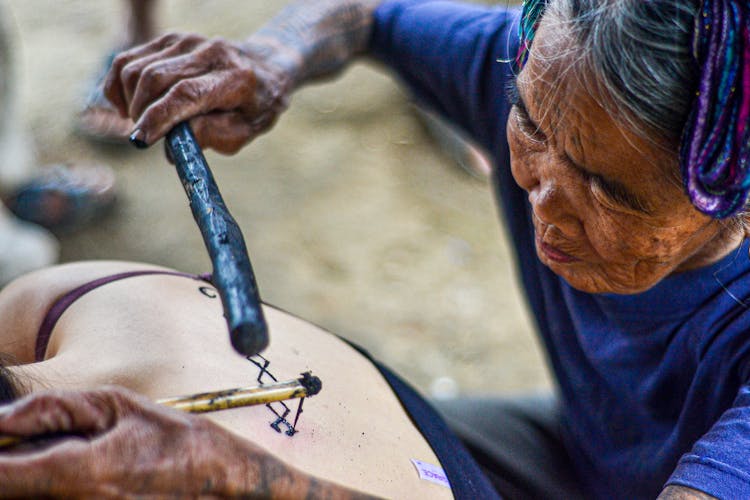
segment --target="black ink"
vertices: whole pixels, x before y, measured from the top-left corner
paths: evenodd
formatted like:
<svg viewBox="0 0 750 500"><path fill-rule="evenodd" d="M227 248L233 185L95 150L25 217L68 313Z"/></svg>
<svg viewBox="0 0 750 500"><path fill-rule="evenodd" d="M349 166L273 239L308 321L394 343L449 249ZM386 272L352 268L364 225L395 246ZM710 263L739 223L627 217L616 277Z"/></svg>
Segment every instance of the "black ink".
<svg viewBox="0 0 750 500"><path fill-rule="evenodd" d="M291 413L291 409L282 401L266 404L266 406L276 417L269 425L279 433L283 433L292 438L298 432L296 428L299 418L302 412L302 405L305 398L300 398L293 423L289 422L286 417ZM259 354L245 358L261 370L257 378L257 383L264 384L264 377L269 378L274 382L279 381L268 369L271 362ZM281 430L283 425L285 430ZM278 408L274 407L275 404Z"/></svg>
<svg viewBox="0 0 750 500"><path fill-rule="evenodd" d="M299 380L300 384L304 387L307 396L312 396L317 394L321 391L322 387L322 382L319 377L313 376L311 372L308 371L301 374L303 376Z"/></svg>
<svg viewBox="0 0 750 500"><path fill-rule="evenodd" d="M304 399L305 398L301 398L298 407L295 417L294 423L292 425L293 428L297 428L296 427L299 417L303 411L302 407Z"/></svg>
<svg viewBox="0 0 750 500"><path fill-rule="evenodd" d="M291 437L297 432L293 425L288 422L286 418L291 411L287 405L283 402L277 402L282 408L281 412L272 407L272 402L266 405L277 417L275 421L270 424L273 429L280 433L283 432L282 431L279 425L284 425L286 427L286 431L283 431L285 434Z"/></svg>
<svg viewBox="0 0 750 500"><path fill-rule="evenodd" d="M199 286L199 291L204 295L209 298L216 298L217 296L216 290L210 287L202 286L200 288Z"/></svg>
<svg viewBox="0 0 750 500"><path fill-rule="evenodd" d="M262 384L263 382L262 378L265 373L275 382L277 382L276 377L268 371L267 372L267 368L270 364L270 361L266 359L260 354L255 355L246 357L250 362L254 364L261 370L257 378L257 381ZM252 358L258 358L256 359Z"/></svg>

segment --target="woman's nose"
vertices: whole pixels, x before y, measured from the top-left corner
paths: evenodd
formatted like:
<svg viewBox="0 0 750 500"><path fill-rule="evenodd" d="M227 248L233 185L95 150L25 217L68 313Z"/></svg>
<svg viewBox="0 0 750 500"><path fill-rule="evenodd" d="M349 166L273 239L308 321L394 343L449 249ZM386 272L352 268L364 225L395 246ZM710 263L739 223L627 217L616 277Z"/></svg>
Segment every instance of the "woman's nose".
<svg viewBox="0 0 750 500"><path fill-rule="evenodd" d="M544 224L556 226L565 236L572 237L576 235L580 225L578 220L568 199L568 195L561 186L554 182L547 180L540 180L533 188L528 191L529 195L529 200L532 206L535 216Z"/></svg>

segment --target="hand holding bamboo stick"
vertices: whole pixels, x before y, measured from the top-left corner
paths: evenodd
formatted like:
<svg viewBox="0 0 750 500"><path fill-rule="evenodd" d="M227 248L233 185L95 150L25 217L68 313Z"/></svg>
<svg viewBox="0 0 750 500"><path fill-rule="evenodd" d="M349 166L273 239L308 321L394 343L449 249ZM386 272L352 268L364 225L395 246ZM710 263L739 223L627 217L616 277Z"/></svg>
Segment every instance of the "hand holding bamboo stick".
<svg viewBox="0 0 750 500"><path fill-rule="evenodd" d="M200 413L211 412L234 408L267 404L273 402L308 397L318 394L322 388L322 383L319 377L313 375L309 372L304 372L300 378L287 381L277 382L255 386L208 392L182 396L160 399L156 403L178 410L191 413ZM17 445L27 439L21 437L0 435L0 449Z"/></svg>

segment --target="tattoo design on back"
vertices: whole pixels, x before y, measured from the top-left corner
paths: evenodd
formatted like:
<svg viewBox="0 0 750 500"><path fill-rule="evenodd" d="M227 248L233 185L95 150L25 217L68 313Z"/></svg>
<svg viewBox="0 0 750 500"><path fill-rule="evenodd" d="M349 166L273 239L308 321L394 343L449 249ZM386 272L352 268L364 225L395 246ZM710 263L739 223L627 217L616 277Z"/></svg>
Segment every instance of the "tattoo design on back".
<svg viewBox="0 0 750 500"><path fill-rule="evenodd" d="M296 425L302 412L303 403L305 398L300 398L295 414L293 422L290 423L287 418L292 411L284 401L272 402L265 405L273 414L275 418L269 425L279 433L283 433L290 437L297 433ZM268 369L271 362L259 354L245 357L260 370L256 381L260 384L279 381ZM206 286L201 286L198 291L205 296L214 299L218 297L218 293L214 288Z"/></svg>
<svg viewBox="0 0 750 500"><path fill-rule="evenodd" d="M283 433L292 438L298 432L296 428L300 415L303 412L302 407L305 398L300 398L294 418L293 423L290 423L287 418L291 412L291 410L284 401L268 403L265 406L275 415L275 420L270 423L270 426L279 433ZM277 379L268 369L271 362L259 354L245 358L260 369L257 380L260 384L271 382L277 382Z"/></svg>

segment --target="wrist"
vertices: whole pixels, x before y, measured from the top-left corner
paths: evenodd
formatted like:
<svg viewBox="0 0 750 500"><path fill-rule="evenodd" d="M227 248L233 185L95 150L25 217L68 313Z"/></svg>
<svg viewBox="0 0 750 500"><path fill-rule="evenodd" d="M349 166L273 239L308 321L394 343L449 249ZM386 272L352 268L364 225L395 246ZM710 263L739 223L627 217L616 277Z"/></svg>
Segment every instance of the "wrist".
<svg viewBox="0 0 750 500"><path fill-rule="evenodd" d="M270 75L271 73L276 81L288 91L292 91L298 86L303 60L301 54L279 43L277 39L259 34L255 34L249 38L236 44L241 53L250 58L256 63L265 68Z"/></svg>
<svg viewBox="0 0 750 500"><path fill-rule="evenodd" d="M374 10L383 0L299 0L288 6L242 44L247 50L259 52L262 58L282 70L289 76L292 86L296 88L309 81L332 76L342 70L356 57L367 52L374 21Z"/></svg>

